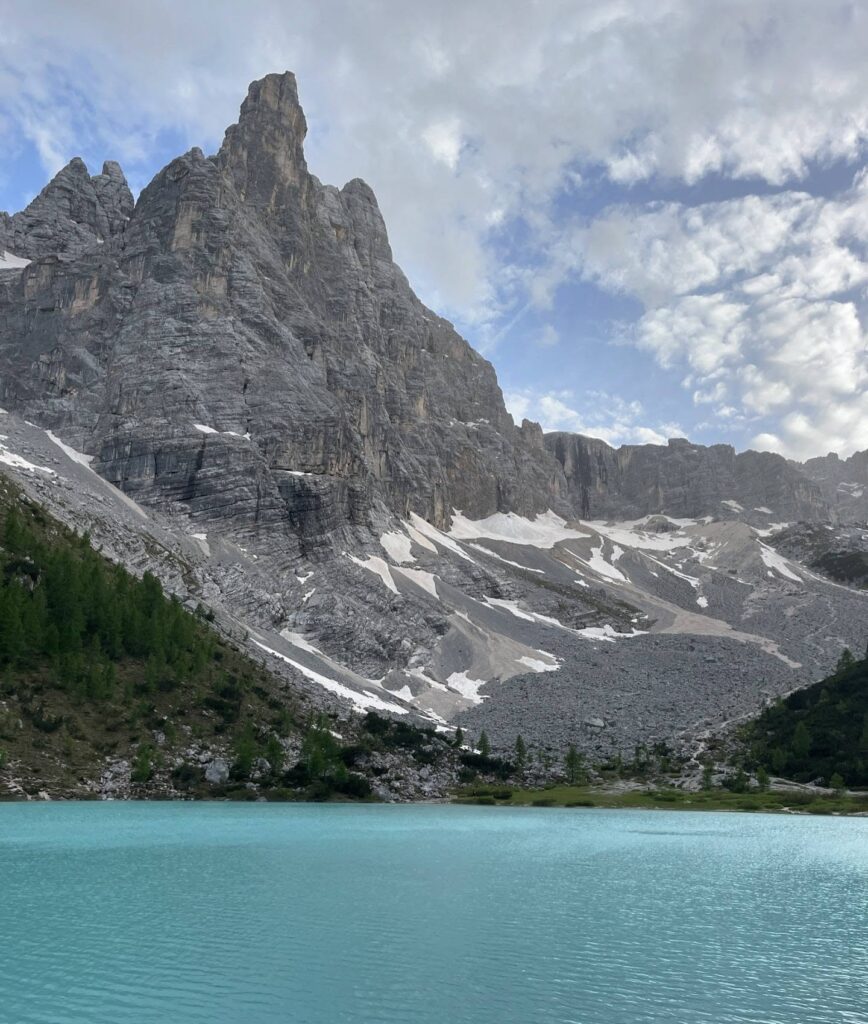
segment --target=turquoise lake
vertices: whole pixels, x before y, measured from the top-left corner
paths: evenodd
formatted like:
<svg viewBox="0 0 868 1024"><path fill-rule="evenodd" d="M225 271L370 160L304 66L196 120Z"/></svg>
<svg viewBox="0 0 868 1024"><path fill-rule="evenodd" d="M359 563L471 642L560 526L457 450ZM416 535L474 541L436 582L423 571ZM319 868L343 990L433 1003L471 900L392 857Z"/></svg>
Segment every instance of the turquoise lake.
<svg viewBox="0 0 868 1024"><path fill-rule="evenodd" d="M736 814L407 806L74 803L0 805L0 1017L3 1024L363 1024L370 1022L514 1024L658 1024L865 1024L868 1020L868 820Z"/></svg>

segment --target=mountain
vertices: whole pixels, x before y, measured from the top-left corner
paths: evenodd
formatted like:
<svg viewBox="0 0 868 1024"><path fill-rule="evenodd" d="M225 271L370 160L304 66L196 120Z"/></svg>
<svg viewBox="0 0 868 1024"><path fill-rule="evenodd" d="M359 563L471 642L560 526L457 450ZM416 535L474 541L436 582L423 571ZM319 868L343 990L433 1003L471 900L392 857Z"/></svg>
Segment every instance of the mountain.
<svg viewBox="0 0 868 1024"><path fill-rule="evenodd" d="M795 524L836 530L848 510L833 499L816 466L799 467L776 455L673 440L667 445L622 446L512 423L491 365L416 297L393 258L376 198L364 181L325 186L307 170L303 147L306 126L291 73L255 81L216 156L193 149L161 170L133 204L117 164L92 177L80 160L73 160L22 213L0 216L0 329L0 466L46 511L93 538L111 558L139 574L148 571L181 600L205 604L226 633L325 710L352 707L451 730L458 723L505 749L520 731L532 745L561 750L570 742L600 756L652 740L693 748L707 731L826 673L843 646L864 647L865 594L803 564L799 547L778 553L777 536Z"/></svg>
<svg viewBox="0 0 868 1024"><path fill-rule="evenodd" d="M339 189L323 185L307 171L302 145L306 128L293 76L286 73L254 83L217 156L208 159L195 149L163 169L129 212L119 171L89 179L82 161L73 161L0 236L0 247L36 262L6 288L0 403L65 435L94 460L94 469L133 497L157 505L187 504L203 521L218 522L231 513L233 528L280 530L294 548L343 543L385 510L406 514L412 510L441 525L454 505L483 516L504 505L522 512L540 511L558 498L563 478L553 460L539 459L542 437L534 429L517 430L505 409L493 370L449 325L421 305L392 259L383 220L371 190L358 179ZM46 256L46 236L56 228L56 255Z"/></svg>
<svg viewBox="0 0 868 1024"><path fill-rule="evenodd" d="M797 469L816 484L835 517L843 522L865 522L868 518L868 451L855 452L850 458L842 459L835 453L808 460Z"/></svg>
<svg viewBox="0 0 868 1024"><path fill-rule="evenodd" d="M746 517L761 523L768 515L765 509L773 509L777 517L818 522L830 518L830 504L814 481L777 454L749 451L738 453L730 445L697 446L682 438L670 439L667 445L624 445L616 450L601 440L558 432L545 435L544 445L562 466L567 482L567 493L575 512L584 518L612 517L626 519L659 513L677 516L699 517L708 514Z"/></svg>

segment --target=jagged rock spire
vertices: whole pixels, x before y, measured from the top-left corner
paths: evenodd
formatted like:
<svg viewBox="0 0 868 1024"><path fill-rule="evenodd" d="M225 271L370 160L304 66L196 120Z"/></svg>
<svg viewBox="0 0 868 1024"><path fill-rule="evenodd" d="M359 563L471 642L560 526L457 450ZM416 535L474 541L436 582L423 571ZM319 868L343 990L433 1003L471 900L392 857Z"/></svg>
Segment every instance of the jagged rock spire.
<svg viewBox="0 0 868 1024"><path fill-rule="evenodd" d="M251 84L241 108L238 122L228 128L218 158L221 165L231 173L240 196L246 201L258 206L269 207L284 202L287 189L305 188L308 174L303 148L307 127L304 114L299 102L295 76L289 71L282 74L271 74Z"/></svg>
<svg viewBox="0 0 868 1024"><path fill-rule="evenodd" d="M133 211L133 199L120 166L112 160L104 164L102 174L91 177L83 160L77 156L59 171L25 210L0 220L0 246L22 257L33 259L52 254L77 255L107 241L122 230Z"/></svg>

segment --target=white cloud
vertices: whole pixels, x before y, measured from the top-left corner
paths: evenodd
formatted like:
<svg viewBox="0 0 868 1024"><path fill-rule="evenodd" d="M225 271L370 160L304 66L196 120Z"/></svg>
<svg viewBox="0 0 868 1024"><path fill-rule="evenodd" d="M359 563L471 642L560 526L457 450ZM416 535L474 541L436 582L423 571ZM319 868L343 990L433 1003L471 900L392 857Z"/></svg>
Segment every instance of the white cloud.
<svg viewBox="0 0 868 1024"><path fill-rule="evenodd" d="M866 9L845 0L762 0L711 5L684 0L548 0L544 5L515 0L471 4L450 0L423 5L387 0L373 5L341 0L319 5L296 0L266 0L254 6L196 0L180 5L138 4L131 32L129 6L47 0L39 5L7 5L3 18L0 105L7 114L5 139L20 132L37 146L48 171L78 152L93 161L115 156L130 165L132 179L142 185L159 132L174 130L188 143L214 151L251 78L288 67L296 71L310 124L309 159L317 175L336 184L363 175L379 194L397 256L427 299L464 324L492 323L517 296L500 288L504 270L490 244L491 228L521 216L535 226L533 244L546 248L552 197L560 187L574 187L584 168L607 168L612 181L627 184L658 176L694 182L709 173L780 183L801 178L810 162L857 157L868 139L868 79ZM705 259L697 252L696 275L703 276Z"/></svg>
<svg viewBox="0 0 868 1024"><path fill-rule="evenodd" d="M533 336L533 340L536 345L542 348L550 348L559 344L560 340L559 332L550 324L546 324Z"/></svg>
<svg viewBox="0 0 868 1024"><path fill-rule="evenodd" d="M506 406L517 423L526 418L539 422L545 432L556 431L568 431L601 439L614 446L625 444L665 444L669 438L683 435L682 429L676 424L671 423L648 426L641 422L646 418L642 403L635 401L629 402L617 396L597 391L585 392L582 403L577 403L572 392L568 390L540 391L532 388L505 392ZM579 404L582 411L574 407Z"/></svg>
<svg viewBox="0 0 868 1024"><path fill-rule="evenodd" d="M868 441L865 392L868 387L867 335L864 318L868 291L868 175L861 174L850 190L832 199L791 192L743 198L691 207L676 203L613 207L588 224L566 229L554 250L559 274L575 271L609 291L638 298L645 310L627 332L626 341L652 354L660 366L677 371L695 404L714 406L722 418L740 417L745 421L772 418L775 429L758 431L753 443L769 445L789 456L802 458L834 446L848 454Z"/></svg>
<svg viewBox="0 0 868 1024"><path fill-rule="evenodd" d="M47 174L78 153L96 168L104 158L120 158L136 187L145 184L167 134L214 152L251 79L286 68L295 69L310 128L306 152L313 172L335 184L362 175L377 191L397 257L424 299L486 347L493 347L528 305L550 306L559 286L576 274L643 305L638 322L620 329L622 336L677 374L695 403L729 422L744 422L786 454L803 455L834 444L846 452L866 443L864 298L868 225L865 182L834 202L793 190L813 166L863 158L868 137L868 6L848 0L756 0L714 4L683 0L575 0L406 3L400 0L378 2L265 0L253 6L201 0L136 6L133 32L128 4L46 2L6 6L0 30L0 152L26 139L37 149ZM629 189L648 179L682 188L710 176L791 187L789 191L691 207L673 202L638 208ZM619 414L595 423L561 394L525 396L531 413L621 439L666 431ZM594 183L602 172L629 202L578 228L564 223L563 197ZM503 238L515 224L523 229L517 254L507 257ZM527 340L544 348L558 340L547 327Z"/></svg>
<svg viewBox="0 0 868 1024"><path fill-rule="evenodd" d="M456 117L445 121L439 121L428 126L422 133L422 137L433 156L454 171L457 166L462 146L462 137L460 127L460 123Z"/></svg>

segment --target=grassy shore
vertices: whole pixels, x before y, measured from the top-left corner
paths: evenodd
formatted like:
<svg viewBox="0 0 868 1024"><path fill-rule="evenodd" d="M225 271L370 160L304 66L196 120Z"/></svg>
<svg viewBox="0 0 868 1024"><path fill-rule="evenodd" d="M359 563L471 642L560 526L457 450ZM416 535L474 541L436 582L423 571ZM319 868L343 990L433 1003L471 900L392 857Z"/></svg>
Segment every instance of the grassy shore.
<svg viewBox="0 0 868 1024"><path fill-rule="evenodd" d="M457 792L454 798L456 802L492 806L521 806L583 808L656 809L695 811L722 811L827 814L843 815L868 812L868 796L859 796L814 794L797 791L774 791L737 793L719 789L697 792L691 792L670 788L617 791L581 786L562 785L546 789L522 789L503 786L472 786Z"/></svg>

